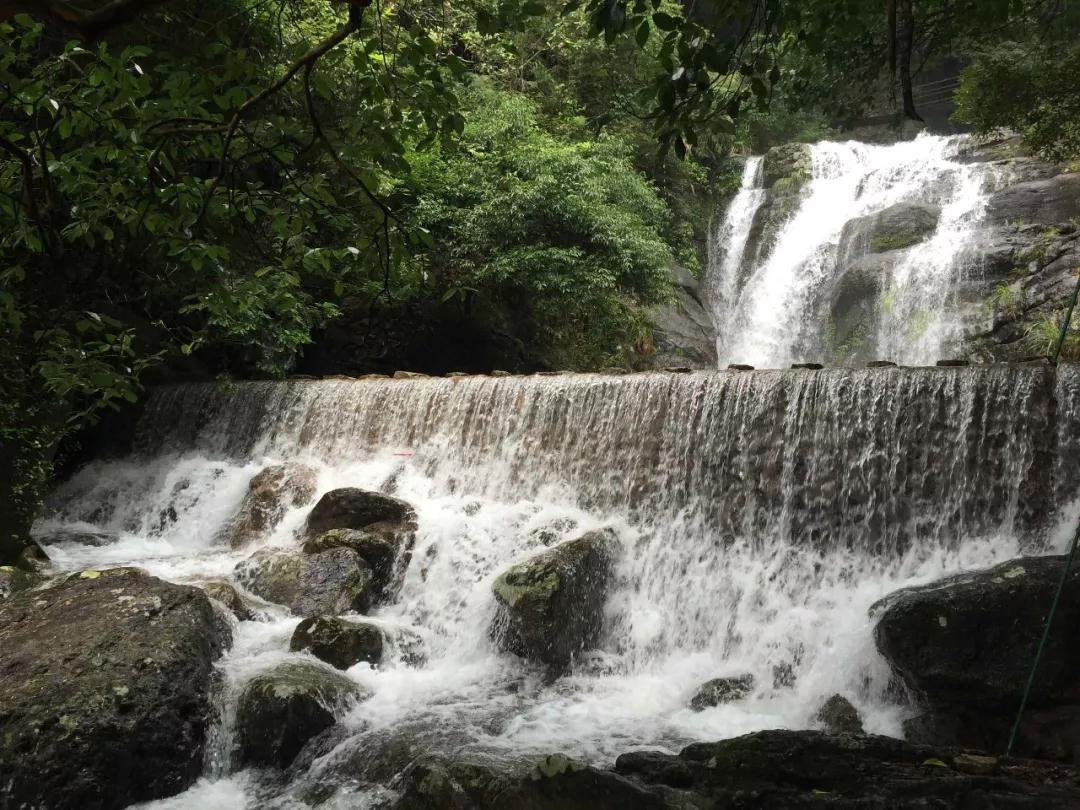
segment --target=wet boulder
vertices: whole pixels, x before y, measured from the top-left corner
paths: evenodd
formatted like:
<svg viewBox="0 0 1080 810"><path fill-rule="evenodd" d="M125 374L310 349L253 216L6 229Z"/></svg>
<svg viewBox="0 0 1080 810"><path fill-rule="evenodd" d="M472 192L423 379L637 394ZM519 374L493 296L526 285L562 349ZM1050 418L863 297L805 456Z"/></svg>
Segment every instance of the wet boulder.
<svg viewBox="0 0 1080 810"><path fill-rule="evenodd" d="M288 662L255 677L244 688L237 707L237 757L241 765L264 765L286 768L308 741L334 725L337 716L350 702L364 698L361 688L347 677L315 664L304 662Z"/></svg>
<svg viewBox="0 0 1080 810"><path fill-rule="evenodd" d="M310 554L320 553L335 548L347 548L356 552L371 568L375 578L374 586L377 601L389 601L399 588L410 558L411 549L415 539L415 522L398 523L386 521L372 524L362 529L331 529L306 542L303 547L304 552Z"/></svg>
<svg viewBox="0 0 1080 810"><path fill-rule="evenodd" d="M576 654L596 646L601 636L604 604L617 540L612 530L600 530L587 533L576 539L555 546L503 572L492 585L498 608L492 631L502 649L557 670L565 669Z"/></svg>
<svg viewBox="0 0 1080 810"><path fill-rule="evenodd" d="M877 647L911 691L920 697L924 710L921 738L1002 751L1022 694L1065 561L1062 555L1012 560L989 569L950 577L928 585L900 590L873 606L872 613L880 617L874 633ZM1080 645L1076 645L1074 629L1080 621L1080 567L1070 571L1033 688L1016 749L1020 754L1080 762Z"/></svg>
<svg viewBox="0 0 1080 810"><path fill-rule="evenodd" d="M305 619L296 628L290 642L290 651L308 651L317 658L338 669L344 670L363 661L375 666L382 660L384 637L380 627L367 622L356 622L329 616L319 616Z"/></svg>
<svg viewBox="0 0 1080 810"><path fill-rule="evenodd" d="M202 771L207 734L215 713L212 700L213 662L230 642L228 626L219 620L205 593L196 588L167 583L133 568L78 573L49 588L21 593L0 602L0 769L0 807L117 808L179 793L193 783Z"/></svg>
<svg viewBox="0 0 1080 810"><path fill-rule="evenodd" d="M317 554L304 554L266 549L258 552L238 565L235 576L240 583L254 594L268 601L288 606L296 614L302 616L335 615L354 611L363 613L369 609L374 591L374 575L370 566L353 551L346 548L333 548Z"/></svg>
<svg viewBox="0 0 1080 810"><path fill-rule="evenodd" d="M313 508L307 519L306 534L309 539L314 539L331 529L364 529L374 525L403 527L416 521L416 515L412 507L406 502L388 495L352 487L332 490L323 495Z"/></svg>
<svg viewBox="0 0 1080 810"><path fill-rule="evenodd" d="M254 615L248 607L234 586L227 582L220 580L201 582L202 589L214 600L218 602L227 609L240 621L254 620Z"/></svg>
<svg viewBox="0 0 1080 810"><path fill-rule="evenodd" d="M740 676L715 678L706 682L696 691L689 704L691 709L698 711L739 700L747 696L753 691L755 680L751 674L745 674Z"/></svg>
<svg viewBox="0 0 1080 810"><path fill-rule="evenodd" d="M21 591L29 590L39 582L39 578L34 574L13 566L0 566L0 599L7 598Z"/></svg>
<svg viewBox="0 0 1080 810"><path fill-rule="evenodd" d="M829 734L860 734L864 731L862 721L858 711L850 701L837 693L826 700L816 715L816 719Z"/></svg>
<svg viewBox="0 0 1080 810"><path fill-rule="evenodd" d="M908 248L923 241L935 231L940 217L940 208L917 203L906 202L895 204L873 214L852 220L846 224L840 240L842 255L846 256L869 252L882 253Z"/></svg>
<svg viewBox="0 0 1080 810"><path fill-rule="evenodd" d="M313 499L317 491L318 477L316 470L310 466L294 463L285 463L267 467L255 475L250 481L247 494L226 530L232 548L243 548L268 535L280 522L289 510L306 505Z"/></svg>

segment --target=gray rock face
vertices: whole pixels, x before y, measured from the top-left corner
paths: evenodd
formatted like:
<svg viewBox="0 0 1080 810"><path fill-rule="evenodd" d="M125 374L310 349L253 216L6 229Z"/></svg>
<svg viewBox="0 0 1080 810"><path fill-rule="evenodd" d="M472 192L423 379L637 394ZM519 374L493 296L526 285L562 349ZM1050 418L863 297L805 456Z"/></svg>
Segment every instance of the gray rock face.
<svg viewBox="0 0 1080 810"><path fill-rule="evenodd" d="M666 366L689 366L693 368L715 368L717 362L715 326L705 305L703 292L697 279L683 268L676 266L671 270L675 286L676 297L674 301L654 308L650 314L654 352L648 360L651 368L662 368Z"/></svg>
<svg viewBox="0 0 1080 810"><path fill-rule="evenodd" d="M1022 694L1064 562L1061 556L1016 559L985 571L951 577L926 586L902 590L879 602L873 609L881 617L875 629L876 645L908 687L923 700L927 713L920 723L920 737L1002 751ZM1080 762L1080 651L1073 634L1080 617L1080 568L1071 571L1031 694L1028 713L1015 749L1020 755Z"/></svg>
<svg viewBox="0 0 1080 810"><path fill-rule="evenodd" d="M857 710L846 697L836 694L827 699L815 717L824 727L828 734L863 734L863 726L861 718Z"/></svg>
<svg viewBox="0 0 1080 810"><path fill-rule="evenodd" d="M708 808L758 808L762 810L802 810L806 808L916 810L931 808L968 808L982 810L1063 810L1077 806L1080 795L1073 772L1063 776L1060 766L1024 761L1003 761L966 752L912 745L896 739L866 735L829 736L819 731L763 731L722 742L693 744L677 755L645 751L620 755L612 771L589 767L560 755L547 756L526 773L488 763L422 756L408 768L395 785L401 791L394 810L470 809L575 810L704 810Z"/></svg>
<svg viewBox="0 0 1080 810"><path fill-rule="evenodd" d="M599 530L553 547L505 571L494 583L493 590L499 607L492 633L504 649L557 670L566 669L576 654L595 646L600 639L604 606L616 538L611 530Z"/></svg>
<svg viewBox="0 0 1080 810"><path fill-rule="evenodd" d="M1066 173L1047 178L1017 183L1000 190L991 197L987 210L987 220L993 223L1017 223L1050 226L1066 223L1080 216L1080 173Z"/></svg>
<svg viewBox="0 0 1080 810"><path fill-rule="evenodd" d="M320 666L302 662L282 664L250 681L242 691L237 710L237 758L241 764L269 765L284 768L293 760L307 742L336 722L336 716L350 701L363 697L360 688L352 681Z"/></svg>
<svg viewBox="0 0 1080 810"><path fill-rule="evenodd" d="M739 700L750 694L754 687L754 677L749 674L739 676L716 678L708 681L699 688L690 701L690 707L695 711L702 711L707 708Z"/></svg>
<svg viewBox="0 0 1080 810"><path fill-rule="evenodd" d="M874 350L873 339L877 326L880 298L888 285L892 269L902 257L902 250L866 255L851 261L833 289L829 311L830 325L827 349L830 360L834 364L857 365L869 361Z"/></svg>
<svg viewBox="0 0 1080 810"><path fill-rule="evenodd" d="M290 643L290 651L310 651L314 656L338 669L344 670L363 661L373 665L380 663L383 655L383 634L379 627L371 623L355 622L328 616L306 618L297 626Z"/></svg>
<svg viewBox="0 0 1080 810"><path fill-rule="evenodd" d="M182 792L201 774L207 730L214 714L211 697L213 662L230 642L227 625L218 620L207 596L200 589L166 583L138 570L122 569L82 572L48 589L21 593L0 602L0 774L0 807L117 808Z"/></svg>
<svg viewBox="0 0 1080 810"><path fill-rule="evenodd" d="M369 565L349 548L333 548L327 551L315 554L300 554L266 549L257 553L237 566L236 577L249 591L264 599L288 606L295 614L303 616L335 615L352 611L364 612L369 609L374 594L374 575Z"/></svg>
<svg viewBox="0 0 1080 810"><path fill-rule="evenodd" d="M232 548L243 548L266 536L278 525L289 509L303 506L311 501L317 490L317 473L314 468L302 464L286 463L265 468L251 479L248 491L239 509L226 530Z"/></svg>
<svg viewBox="0 0 1080 810"><path fill-rule="evenodd" d="M855 256L865 253L882 253L907 248L922 241L935 231L940 215L940 209L919 203L898 203L874 214L853 220L847 224L841 237L841 250L843 254Z"/></svg>
<svg viewBox="0 0 1080 810"><path fill-rule="evenodd" d="M416 521L415 511L409 504L399 499L379 493L351 487L333 490L323 495L307 517L306 534L309 539L314 539L333 529L365 529L376 524L405 526Z"/></svg>

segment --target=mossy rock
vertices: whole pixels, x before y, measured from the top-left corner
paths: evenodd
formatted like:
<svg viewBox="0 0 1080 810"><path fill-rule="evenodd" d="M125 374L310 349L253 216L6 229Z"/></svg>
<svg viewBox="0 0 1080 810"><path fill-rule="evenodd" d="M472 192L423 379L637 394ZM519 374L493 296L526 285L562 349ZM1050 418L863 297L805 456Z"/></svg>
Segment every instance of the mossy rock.
<svg viewBox="0 0 1080 810"><path fill-rule="evenodd" d="M692 697L689 705L694 711L698 711L739 700L747 696L753 691L755 680L752 674L746 674L738 676L714 678L701 685Z"/></svg>
<svg viewBox="0 0 1080 810"><path fill-rule="evenodd" d="M287 662L252 679L244 688L237 707L237 758L241 764L269 765L283 768L288 766L308 741L334 724L337 716L351 702L367 696L356 683L344 676L315 664L304 662Z"/></svg>
<svg viewBox="0 0 1080 810"><path fill-rule="evenodd" d="M492 631L502 648L557 671L564 670L578 653L594 647L599 642L611 565L617 542L612 530L599 530L553 547L504 571L493 584L493 591L499 607Z"/></svg>
<svg viewBox="0 0 1080 810"><path fill-rule="evenodd" d="M348 548L357 553L372 569L375 579L374 584L376 600L382 602L391 600L399 588L410 559L411 550L415 540L416 523L410 519L403 522L385 521L372 524L362 529L331 529L306 542L302 550L308 554L317 554L337 548Z"/></svg>
<svg viewBox="0 0 1080 810"><path fill-rule="evenodd" d="M345 670L361 662L377 665L381 662L383 656L384 638L382 630L374 624L363 622L355 622L335 617L321 616L307 618L298 625L291 638L290 651L308 651L317 658L338 669Z"/></svg>
<svg viewBox="0 0 1080 810"><path fill-rule="evenodd" d="M288 606L295 614L302 616L335 615L354 611L364 613L370 608L374 594L374 574L370 566L351 549L333 548L317 554L301 554L283 551L263 550L237 565L236 579L254 594L269 601Z"/></svg>

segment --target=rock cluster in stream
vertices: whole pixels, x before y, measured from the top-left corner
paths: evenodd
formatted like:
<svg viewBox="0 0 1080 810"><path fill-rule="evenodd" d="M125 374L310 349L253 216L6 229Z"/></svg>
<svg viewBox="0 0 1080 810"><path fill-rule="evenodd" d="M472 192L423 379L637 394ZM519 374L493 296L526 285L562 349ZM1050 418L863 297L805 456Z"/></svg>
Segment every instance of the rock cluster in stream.
<svg viewBox="0 0 1080 810"><path fill-rule="evenodd" d="M300 550L260 549L236 569L236 579L249 595L223 579L203 583L203 590L167 583L132 568L82 572L46 584L38 566L0 572L0 807L116 808L181 792L201 774L214 710L215 660L231 642L229 622L259 619L249 594L286 606L302 619L293 632L288 649L302 655L274 665L241 684L235 715L234 765L279 769L292 779L344 739L338 719L370 695L343 671L381 663L392 656L417 664L424 654L418 637L357 615L394 597L418 527L412 506L388 495L348 488L324 494L301 529ZM522 770L521 763L434 755L404 728L388 732L382 750L361 750L337 763L316 804L340 781L389 787L386 810L546 809L871 808L909 810L939 808L1062 810L1080 805L1080 674L1080 654L1071 630L1080 619L1080 567L1069 576L1016 751L1042 760L999 759L981 751L1002 751L1064 558L1026 558L894 593L874 606L876 644L912 697L908 742L865 734L857 706L840 694L807 711L818 731L766 731L722 742L693 744L677 755L644 751L623 754L611 769L588 767L556 754ZM555 678L603 642L605 600L619 546L615 533L605 528L551 546L504 570L492 585L496 612L490 632L499 646ZM688 697L688 709L705 711L751 697L762 683L788 690L794 670L780 666L778 671L717 676ZM259 532L269 531L276 509L264 501ZM303 474L268 475L251 493ZM278 498L293 499L296 488L277 487Z"/></svg>

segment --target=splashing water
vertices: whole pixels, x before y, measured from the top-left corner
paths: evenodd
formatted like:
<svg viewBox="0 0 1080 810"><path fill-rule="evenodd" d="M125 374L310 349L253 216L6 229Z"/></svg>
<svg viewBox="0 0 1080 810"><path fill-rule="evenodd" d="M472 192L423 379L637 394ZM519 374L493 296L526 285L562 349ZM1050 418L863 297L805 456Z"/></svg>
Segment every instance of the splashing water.
<svg viewBox="0 0 1080 810"><path fill-rule="evenodd" d="M968 270L978 262L977 227L985 211L993 169L981 164L961 162L956 158L964 137L923 136L884 147L852 142L822 142L809 146L813 173L790 217L781 226L772 245L761 246L750 268L728 263L732 256L747 252L746 240L753 227L745 221L768 210L767 192L757 188L761 174L744 173L742 189L729 209L719 237L718 284L710 287L716 319L720 365L734 362L769 368L785 367L793 362L829 360L830 305L853 262L873 250L866 240L852 239L851 225L900 203L920 203L941 211L932 234L878 270L875 323L867 341L875 356L907 364L928 364L959 349L964 329L958 290Z"/></svg>
<svg viewBox="0 0 1080 810"><path fill-rule="evenodd" d="M338 786L330 807L376 806L386 789L362 771L372 752L405 737L430 750L519 758L561 751L602 764L635 747L665 748L772 727L807 727L824 698L839 691L860 707L869 731L898 734L905 710L887 694L888 668L874 651L868 605L895 588L1053 544L1054 504L1076 495L1078 482L1068 454L1076 450L1080 374L1075 367L1016 367L564 376L499 379L266 383L180 386L156 391L141 422L135 456L89 466L56 492L39 532L68 528L115 532L121 539L106 546L53 545L49 552L64 569L133 563L167 579L192 582L225 576L252 550L234 551L217 539L256 471L278 460L306 461L319 469L319 492L345 485L387 490L415 505L420 528L400 597L373 617L389 627L408 627L424 639L428 659L418 667L396 654L376 669L360 663L346 673L374 693L344 716L345 739L286 787L230 766L234 701L248 678L289 657L288 640L299 619L265 604L263 621L238 623L234 648L223 658L222 716L203 781L162 808L302 806L302 792L313 784ZM571 674L550 683L520 660L497 651L487 632L495 609L490 584L504 568L550 545L604 524L617 530L622 548L606 610L606 633L600 649L578 660ZM756 677L755 691L742 701L694 713L686 705L705 679L748 672ZM307 507L292 510L265 544L295 548Z"/></svg>

